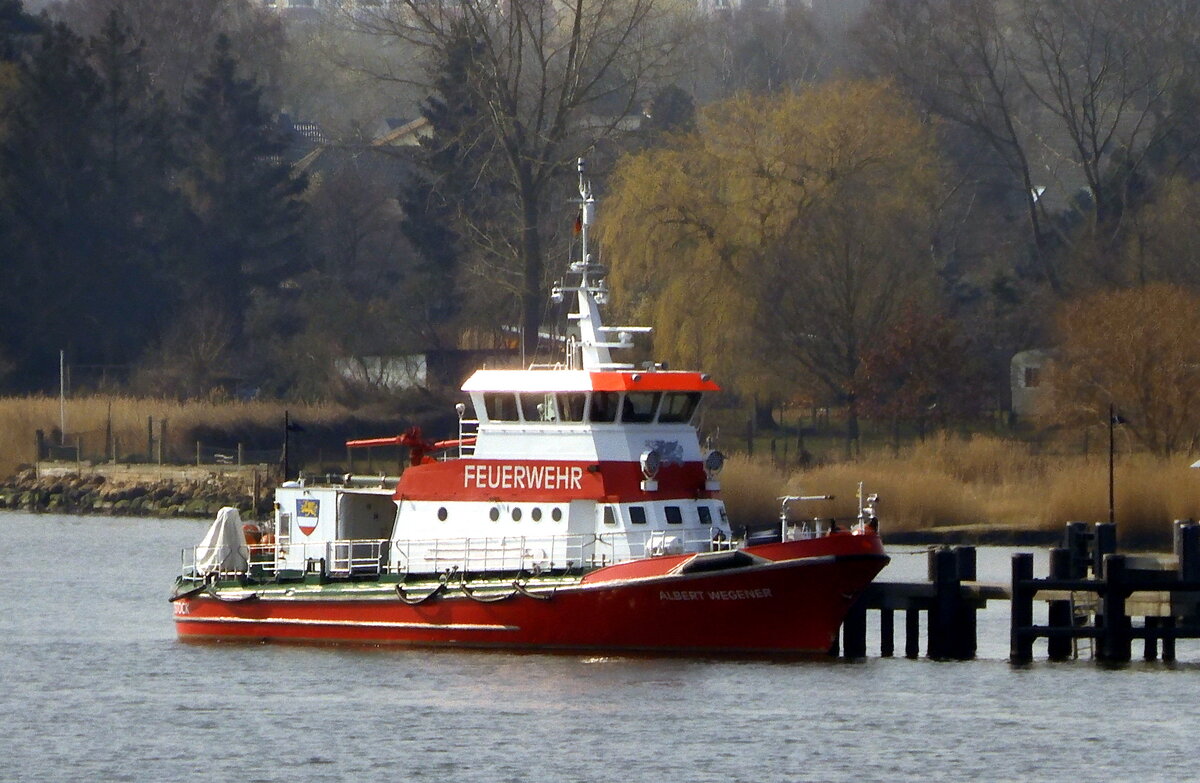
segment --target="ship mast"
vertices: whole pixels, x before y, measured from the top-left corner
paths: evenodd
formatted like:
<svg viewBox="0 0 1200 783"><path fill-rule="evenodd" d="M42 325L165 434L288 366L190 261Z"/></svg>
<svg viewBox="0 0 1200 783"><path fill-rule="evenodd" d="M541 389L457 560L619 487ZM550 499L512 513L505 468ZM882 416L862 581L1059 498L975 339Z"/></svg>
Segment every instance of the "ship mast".
<svg viewBox="0 0 1200 783"><path fill-rule="evenodd" d="M633 347L632 334L637 333L650 333L651 327L605 327L600 314L599 306L607 303L608 290L605 278L607 271L603 265L594 263L589 248L589 235L595 216L595 200L590 183L585 177L585 161L581 157L578 161L581 251L579 259L571 262L568 275L578 275L578 283L573 286L556 285L553 290L554 301L562 301L565 291L574 291L577 310L568 314L568 319L577 321L580 333L578 346L581 368L587 370L618 370L633 369L633 364L612 361L611 349L627 349ZM568 366L575 367L575 350L568 348Z"/></svg>

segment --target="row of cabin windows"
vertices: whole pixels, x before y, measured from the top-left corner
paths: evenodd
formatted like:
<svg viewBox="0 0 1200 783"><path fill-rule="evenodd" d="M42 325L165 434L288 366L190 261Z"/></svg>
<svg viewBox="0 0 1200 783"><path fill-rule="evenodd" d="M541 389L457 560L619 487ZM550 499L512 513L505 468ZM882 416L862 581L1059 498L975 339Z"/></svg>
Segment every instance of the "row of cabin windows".
<svg viewBox="0 0 1200 783"><path fill-rule="evenodd" d="M543 510L539 507L534 507L530 512L531 521L538 522L543 518ZM556 522L561 521L563 516L561 508L553 507L550 513L551 519ZM514 522L520 521L523 517L523 510L519 507L514 507L511 511L511 517ZM501 514L499 507L493 506L489 512L489 518L493 521L499 521ZM438 521L446 521L449 515L446 507L439 507L437 514Z"/></svg>
<svg viewBox="0 0 1200 783"><path fill-rule="evenodd" d="M631 524L639 525L647 523L646 507L633 505L628 507L629 520ZM681 506L668 505L663 508L667 524L683 524L683 518ZM702 525L713 525L712 511L709 506L700 504L697 508L699 520ZM616 525L617 520L615 507L607 504L604 508L604 524Z"/></svg>
<svg viewBox="0 0 1200 783"><path fill-rule="evenodd" d="M626 423L687 423L691 420L700 402L701 392L599 392L537 393L488 392L483 395L487 420L494 422L517 422L613 423L619 421Z"/></svg>

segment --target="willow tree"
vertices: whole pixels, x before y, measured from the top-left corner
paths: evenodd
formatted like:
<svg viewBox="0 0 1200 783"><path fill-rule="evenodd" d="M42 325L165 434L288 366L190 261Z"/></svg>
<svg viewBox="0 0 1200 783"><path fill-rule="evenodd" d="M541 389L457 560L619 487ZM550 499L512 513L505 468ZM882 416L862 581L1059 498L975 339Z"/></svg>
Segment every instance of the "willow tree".
<svg viewBox="0 0 1200 783"><path fill-rule="evenodd" d="M464 140L464 144L494 144L495 154L479 158L501 160L500 171L488 171L488 178L503 180L509 192L508 220L488 220L475 231L477 245L489 255L490 287L494 293L506 288L516 297L526 348L533 351L546 299L546 249L551 231L544 216L563 181L571 183L576 159L615 132L676 67L684 27L678 24L685 5L671 0L509 0L499 3L476 0L396 0L372 10L354 8L348 17L358 29L380 36L425 62L440 60L468 34L476 40L464 70L462 90L473 93L473 105L484 107L487 134ZM379 77L405 82L430 78L410 62L369 65Z"/></svg>
<svg viewBox="0 0 1200 783"><path fill-rule="evenodd" d="M714 366L742 393L780 395L814 387L848 405L848 445L858 438L854 381L864 354L882 335L905 304L924 300L934 291L935 265L930 249L939 173L929 130L885 83L840 82L781 97L738 97L704 110L695 133L678 139L675 145L629 157L619 167L601 228L616 294L656 327L655 349L665 358Z"/></svg>

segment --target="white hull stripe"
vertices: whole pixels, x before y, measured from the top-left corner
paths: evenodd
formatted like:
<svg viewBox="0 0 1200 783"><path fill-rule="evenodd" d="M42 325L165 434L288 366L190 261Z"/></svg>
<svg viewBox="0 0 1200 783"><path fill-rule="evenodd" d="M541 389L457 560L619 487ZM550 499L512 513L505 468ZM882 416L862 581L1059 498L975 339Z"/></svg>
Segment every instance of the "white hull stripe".
<svg viewBox="0 0 1200 783"><path fill-rule="evenodd" d="M460 631L517 631L521 629L517 626L486 624L442 624L376 621L334 620L327 620L292 618L264 618L218 617L181 615L174 618L176 622L237 623L283 625L326 626L344 626L370 628L386 628L432 630L443 631L447 630Z"/></svg>

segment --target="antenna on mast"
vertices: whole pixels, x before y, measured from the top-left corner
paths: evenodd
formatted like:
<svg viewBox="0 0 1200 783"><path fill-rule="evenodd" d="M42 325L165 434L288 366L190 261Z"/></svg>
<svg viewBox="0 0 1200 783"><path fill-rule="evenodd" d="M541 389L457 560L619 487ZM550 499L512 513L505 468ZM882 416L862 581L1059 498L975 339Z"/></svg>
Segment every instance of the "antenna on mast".
<svg viewBox="0 0 1200 783"><path fill-rule="evenodd" d="M608 370L633 369L633 364L612 361L610 349L627 349L633 347L632 338L633 333L650 333L650 327L609 327L604 325L598 306L608 302L608 289L605 279L606 269L601 265L593 262L588 244L591 227L595 220L596 202L590 182L586 178L585 160L581 157L577 161L579 201L580 206L575 226L580 236L580 258L569 263L569 275L580 277L576 285L561 280L552 287L551 300L560 304L569 291L576 297L576 311L567 314L568 319L576 321L579 331L578 343L568 342L567 367L575 368L575 356L578 351L581 370Z"/></svg>

